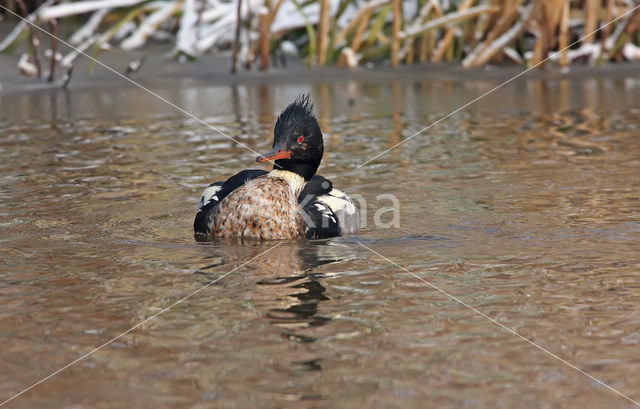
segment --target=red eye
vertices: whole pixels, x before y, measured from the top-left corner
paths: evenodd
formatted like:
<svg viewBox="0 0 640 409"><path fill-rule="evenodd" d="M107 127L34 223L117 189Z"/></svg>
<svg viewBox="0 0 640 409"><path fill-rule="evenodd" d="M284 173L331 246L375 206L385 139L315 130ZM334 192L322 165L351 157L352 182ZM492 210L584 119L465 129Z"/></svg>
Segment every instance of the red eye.
<svg viewBox="0 0 640 409"><path fill-rule="evenodd" d="M302 143L304 140L304 136L299 136L297 140L298 143Z"/></svg>

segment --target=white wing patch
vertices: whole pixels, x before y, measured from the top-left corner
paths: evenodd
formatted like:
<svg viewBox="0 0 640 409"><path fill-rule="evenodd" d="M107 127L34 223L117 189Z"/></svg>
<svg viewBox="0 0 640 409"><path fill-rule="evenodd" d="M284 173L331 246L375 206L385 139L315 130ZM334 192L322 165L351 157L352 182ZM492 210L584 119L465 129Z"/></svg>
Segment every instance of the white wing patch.
<svg viewBox="0 0 640 409"><path fill-rule="evenodd" d="M217 201L218 199L219 198L215 195L222 189L222 185L216 185L212 186L209 186L205 188L200 198L198 209L199 210L206 204L211 200Z"/></svg>
<svg viewBox="0 0 640 409"><path fill-rule="evenodd" d="M317 201L327 206L336 215L342 233L352 233L358 231L360 226L360 217L358 209L348 195L337 189L333 188L328 194L322 195L317 197ZM334 222L336 220L331 216L330 216ZM318 203L314 206L318 207Z"/></svg>

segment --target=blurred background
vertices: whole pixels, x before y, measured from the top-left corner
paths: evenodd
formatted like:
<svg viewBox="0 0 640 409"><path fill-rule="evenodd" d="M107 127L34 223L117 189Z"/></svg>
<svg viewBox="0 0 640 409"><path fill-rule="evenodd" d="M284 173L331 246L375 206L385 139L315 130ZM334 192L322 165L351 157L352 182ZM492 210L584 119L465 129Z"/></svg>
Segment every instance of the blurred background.
<svg viewBox="0 0 640 409"><path fill-rule="evenodd" d="M631 0L409 0L236 0L225 2L214 0L161 0L63 1L3 0L6 9L30 19L44 29L59 34L71 44L96 56L115 47L132 51L151 43L168 45L168 56L183 62L197 59L205 53L218 53L230 59L232 71L285 66L290 58L303 59L308 66L336 65L343 67L377 64L403 65L451 62L469 68L489 65L544 66L545 61L565 67L573 63L596 65L611 61L640 60L638 20L640 13ZM19 70L26 75L55 77L56 65L62 65L61 75L75 63L74 55L41 32L30 28L3 8L0 51L20 57ZM140 67L141 61L128 70L134 71Z"/></svg>

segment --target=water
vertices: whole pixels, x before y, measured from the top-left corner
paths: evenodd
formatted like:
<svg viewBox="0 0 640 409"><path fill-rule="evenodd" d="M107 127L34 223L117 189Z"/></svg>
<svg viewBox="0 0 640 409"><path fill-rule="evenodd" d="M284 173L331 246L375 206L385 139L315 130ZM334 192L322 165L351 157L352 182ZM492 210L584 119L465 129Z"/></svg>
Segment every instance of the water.
<svg viewBox="0 0 640 409"><path fill-rule="evenodd" d="M176 80L161 84L157 92L260 153L270 148L274 116L300 92L311 91L327 141L321 173L352 194L366 198L366 228L357 237L283 243L199 244L192 239L192 222L200 192L205 185L254 164L254 154L137 89L120 86L3 95L0 99L0 262L0 401L8 398L212 281L218 281L5 405L9 408L209 408L463 407L484 408L630 408L633 404L419 280L416 275L636 400L640 400L640 285L638 280L640 237L640 81L632 74L520 79L362 168L355 167L504 80L495 74L465 81L414 75L400 80L221 85ZM375 227L374 213L390 203L377 195L394 194L400 202L400 227ZM412 274L377 256L367 247L409 270Z"/></svg>

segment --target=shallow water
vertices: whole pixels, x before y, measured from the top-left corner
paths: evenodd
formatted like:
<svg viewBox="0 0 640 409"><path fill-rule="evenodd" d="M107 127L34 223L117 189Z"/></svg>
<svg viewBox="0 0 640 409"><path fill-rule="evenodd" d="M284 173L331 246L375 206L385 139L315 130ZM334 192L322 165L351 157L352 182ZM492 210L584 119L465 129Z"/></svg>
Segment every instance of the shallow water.
<svg viewBox="0 0 640 409"><path fill-rule="evenodd" d="M311 91L326 138L326 153L320 172L346 191L366 199L366 227L359 236L287 243L197 244L192 238L192 222L201 188L254 164L254 154L136 89L120 86L0 96L0 345L0 402L10 397L155 314L163 313L8 403L6 408L176 408L317 407L630 408L633 404L422 281L416 275L635 400L640 400L640 251L640 82L635 76L603 76L568 79L520 79L362 168L355 167L499 83L500 78L462 81L422 80L226 86L177 81L161 86L158 93L260 153L268 149L275 115L300 92ZM375 226L375 213L390 203L378 194L394 194L400 202L400 227ZM217 279L215 283L174 306L177 301ZM412 274L379 257L368 248L409 270Z"/></svg>

